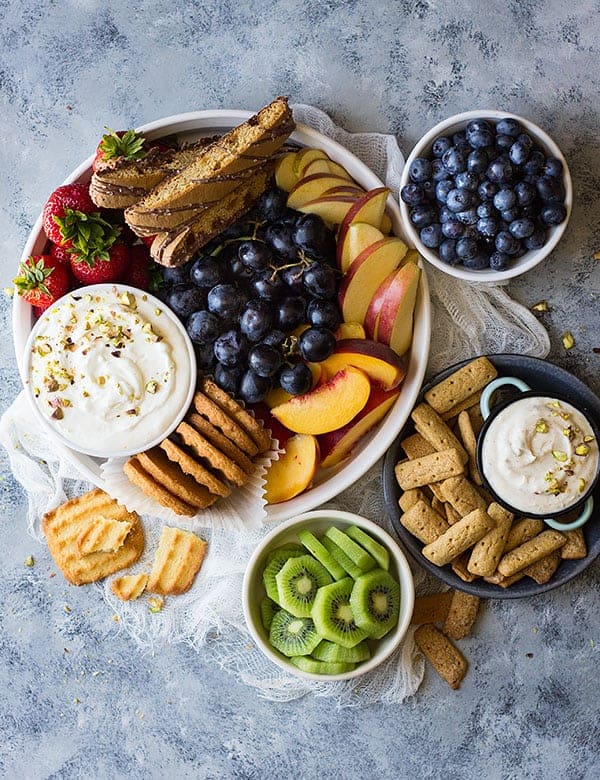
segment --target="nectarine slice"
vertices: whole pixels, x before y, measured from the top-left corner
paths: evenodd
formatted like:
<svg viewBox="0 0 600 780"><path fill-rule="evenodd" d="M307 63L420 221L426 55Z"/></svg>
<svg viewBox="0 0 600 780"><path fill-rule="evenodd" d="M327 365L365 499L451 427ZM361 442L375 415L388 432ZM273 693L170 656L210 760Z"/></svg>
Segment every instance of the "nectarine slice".
<svg viewBox="0 0 600 780"><path fill-rule="evenodd" d="M384 238L384 234L377 228L367 223L359 222L354 222L348 228L342 241L338 240L337 249L337 258L338 266L343 273L346 273L354 260L369 246Z"/></svg>
<svg viewBox="0 0 600 780"><path fill-rule="evenodd" d="M349 210L339 229L338 236L338 242L343 242L347 231L350 225L354 222L365 222L381 229L382 220L383 220L387 198L390 192L389 188L381 187L369 191L357 201L353 208Z"/></svg>
<svg viewBox="0 0 600 780"><path fill-rule="evenodd" d="M362 370L385 390L393 389L400 384L406 373L403 361L399 357L391 348L384 344L378 343L369 339L346 339L338 341L333 354L322 363L323 368L329 375L333 375L348 365Z"/></svg>
<svg viewBox="0 0 600 780"><path fill-rule="evenodd" d="M413 318L420 277L420 269L415 263L409 262L402 266L398 271L386 292L380 312L377 333L378 340L388 345L399 355L403 355L409 348L412 340Z"/></svg>
<svg viewBox="0 0 600 780"><path fill-rule="evenodd" d="M362 324L355 322L342 322L338 327L334 334L337 340L346 339L364 339L366 336L365 329Z"/></svg>
<svg viewBox="0 0 600 780"><path fill-rule="evenodd" d="M319 450L316 438L312 435L298 434L288 439L285 445L285 451L278 460L271 463L265 479L265 498L269 504L276 504L290 499L307 489L311 483L319 462Z"/></svg>
<svg viewBox="0 0 600 780"><path fill-rule="evenodd" d="M338 372L328 380L318 385L308 393L294 397L285 403L271 409L271 413L287 428L297 433L315 434L326 433L346 425L365 405L370 393L370 382L368 376L361 370L349 366Z"/></svg>

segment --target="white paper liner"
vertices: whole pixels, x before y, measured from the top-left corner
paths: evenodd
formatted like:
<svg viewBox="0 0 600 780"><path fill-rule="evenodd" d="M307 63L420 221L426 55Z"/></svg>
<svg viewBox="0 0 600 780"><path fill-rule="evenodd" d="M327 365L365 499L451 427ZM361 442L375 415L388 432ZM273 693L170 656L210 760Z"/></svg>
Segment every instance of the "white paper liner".
<svg viewBox="0 0 600 780"><path fill-rule="evenodd" d="M281 451L276 440L271 439L269 450L253 460L255 467L247 482L241 487L232 486L232 491L229 496L220 498L212 506L202 510L192 517L184 517L161 505L129 481L122 468L128 458L115 458L105 461L100 467L106 491L129 511L179 525L187 525L186 520L192 528L206 528L230 530L255 530L262 527L266 518L265 475L272 461L278 459Z"/></svg>

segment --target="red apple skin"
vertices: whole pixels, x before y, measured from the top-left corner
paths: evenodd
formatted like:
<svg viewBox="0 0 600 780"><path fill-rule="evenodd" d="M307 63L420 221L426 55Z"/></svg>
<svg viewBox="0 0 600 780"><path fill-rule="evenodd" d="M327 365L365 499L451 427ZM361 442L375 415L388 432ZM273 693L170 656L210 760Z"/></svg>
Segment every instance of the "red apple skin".
<svg viewBox="0 0 600 780"><path fill-rule="evenodd" d="M420 269L414 262L408 262L398 270L394 279L389 287L381 309L377 334L378 340L388 345L399 354L404 354L410 345L413 323L414 310L420 277ZM402 338L397 335L400 331ZM398 330L404 328L403 332Z"/></svg>
<svg viewBox="0 0 600 780"><path fill-rule="evenodd" d="M355 205L350 209L340 226L338 237L338 247L342 244L349 226L355 219L358 213L371 198L378 196L383 192L390 193L389 189L385 187L380 187L369 191L357 201ZM356 220L360 222L365 220Z"/></svg>
<svg viewBox="0 0 600 780"><path fill-rule="evenodd" d="M397 271L393 271L381 284L377 289L370 302L365 317L364 325L367 336L373 340L377 340L378 322L384 300L388 290L394 279Z"/></svg>
<svg viewBox="0 0 600 780"><path fill-rule="evenodd" d="M354 446L365 434L379 423L393 405L400 394L400 389L386 391L376 385L372 385L371 393L365 407L346 425L332 432L320 435L318 438L321 455L321 467L326 468L333 467L349 456Z"/></svg>
<svg viewBox="0 0 600 780"><path fill-rule="evenodd" d="M338 341L332 355L324 361L322 365L327 372L332 374L347 365L352 365L362 370L370 377L371 381L380 384L386 391L397 387L405 377L406 371L404 361L387 345L368 339L345 338Z"/></svg>
<svg viewBox="0 0 600 780"><path fill-rule="evenodd" d="M271 413L269 408L263 403L253 404L252 409L257 419L261 420L266 428L271 431L272 437L278 441L281 448L283 448L290 437L295 435L275 418Z"/></svg>

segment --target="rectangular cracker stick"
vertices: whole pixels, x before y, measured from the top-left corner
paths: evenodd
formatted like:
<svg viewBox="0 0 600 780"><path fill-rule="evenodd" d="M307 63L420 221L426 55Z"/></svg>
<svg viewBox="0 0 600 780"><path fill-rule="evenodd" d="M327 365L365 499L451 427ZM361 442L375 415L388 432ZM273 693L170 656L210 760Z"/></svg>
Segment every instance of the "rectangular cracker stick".
<svg viewBox="0 0 600 780"><path fill-rule="evenodd" d="M444 507L446 518L449 524L449 525L453 525L459 521L461 517L451 504L446 502L444 503Z"/></svg>
<svg viewBox="0 0 600 780"><path fill-rule="evenodd" d="M472 595L456 590L453 595L447 617L441 630L449 637L458 640L468 636L475 621L477 616L480 604L480 597Z"/></svg>
<svg viewBox="0 0 600 780"><path fill-rule="evenodd" d="M467 570L467 565L469 558L469 553L468 551L451 562L452 572L465 582L471 582L478 579L478 575L473 574Z"/></svg>
<svg viewBox="0 0 600 780"><path fill-rule="evenodd" d="M403 493L398 502L401 509L405 512L412 508L418 501L423 501L429 505L429 500L424 492L420 488L415 488L406 491Z"/></svg>
<svg viewBox="0 0 600 780"><path fill-rule="evenodd" d="M438 452L410 461L402 461L396 465L395 472L398 483L403 490L422 486L441 481L453 476L464 474L464 466L460 454L454 448Z"/></svg>
<svg viewBox="0 0 600 780"><path fill-rule="evenodd" d="M451 504L461 518L465 516L476 509L486 510L489 503L481 496L473 485L463 476L458 476L447 479L440 485L440 489L445 501Z"/></svg>
<svg viewBox="0 0 600 780"><path fill-rule="evenodd" d="M431 504L432 508L437 512L443 517L445 514L445 506L444 502L439 499L434 494Z"/></svg>
<svg viewBox="0 0 600 780"><path fill-rule="evenodd" d="M519 572L515 574L510 577L505 577L496 571L492 576L482 578L488 583L498 585L503 588L507 588L514 583L520 580L525 576L523 572Z"/></svg>
<svg viewBox="0 0 600 780"><path fill-rule="evenodd" d="M475 435L478 435L483 425L483 419L479 403L480 397L478 401L474 406L468 407L467 412L469 415L472 427Z"/></svg>
<svg viewBox="0 0 600 780"><path fill-rule="evenodd" d="M408 458L412 460L434 453L436 449L419 433L415 433L402 441L401 445Z"/></svg>
<svg viewBox="0 0 600 780"><path fill-rule="evenodd" d="M573 560L585 558L587 555L587 547L582 528L562 532L568 538L566 543L560 550L562 559L569 560Z"/></svg>
<svg viewBox="0 0 600 780"><path fill-rule="evenodd" d="M498 565L498 572L507 577L521 571L532 564L535 563L561 547L566 543L566 538L562 533L552 530L546 530L536 536L503 556Z"/></svg>
<svg viewBox="0 0 600 780"><path fill-rule="evenodd" d="M486 534L473 548L467 567L470 572L484 577L493 575L502 556L507 538L510 530L514 515L496 503L491 503L487 510L488 514L496 521L496 527Z"/></svg>
<svg viewBox="0 0 600 780"><path fill-rule="evenodd" d="M534 518L524 518L513 525L509 533L505 544L504 553L508 553L536 536L544 530L544 524L542 520Z"/></svg>
<svg viewBox="0 0 600 780"><path fill-rule="evenodd" d="M464 517L457 523L449 528L444 534L425 546L422 551L423 555L434 564L441 566L449 563L478 541L495 526L495 522L483 509L475 509Z"/></svg>
<svg viewBox="0 0 600 780"><path fill-rule="evenodd" d="M457 404L447 411L441 414L442 419L448 422L457 417L460 412L465 410L470 411L473 409L478 408L481 397L481 391L478 391Z"/></svg>
<svg viewBox="0 0 600 780"><path fill-rule="evenodd" d="M458 439L438 414L427 403L422 403L413 409L411 416L415 424L416 430L420 434L433 446L436 451L440 451L450 449L456 449L461 455L464 463L468 458L468 454Z"/></svg>
<svg viewBox="0 0 600 780"><path fill-rule="evenodd" d="M418 501L415 505L400 517L401 524L412 534L425 544L429 544L443 534L449 527L445 519L432 509L431 506L423 501Z"/></svg>
<svg viewBox="0 0 600 780"><path fill-rule="evenodd" d="M477 440L471 423L471 419L467 411L463 411L458 416L458 426L464 447L468 455L469 472L472 480L479 486L482 482L477 465L476 458L476 452Z"/></svg>
<svg viewBox="0 0 600 780"><path fill-rule="evenodd" d="M418 625L440 623L444 622L448 614L453 595L451 590L446 592L428 595L415 598L413 613L411 620L411 624Z"/></svg>
<svg viewBox="0 0 600 780"><path fill-rule="evenodd" d="M458 689L467 672L468 663L462 654L445 635L432 625L428 624L419 627L415 632L415 642L438 674L449 684L452 689Z"/></svg>
<svg viewBox="0 0 600 780"><path fill-rule="evenodd" d="M561 551L558 549L551 553L551 554L522 570L523 574L530 577L538 584L544 584L550 580L561 562Z"/></svg>
<svg viewBox="0 0 600 780"><path fill-rule="evenodd" d="M484 357L480 357L455 372L425 393L425 399L440 415L448 411L467 398L483 388L498 375L497 371L490 361Z"/></svg>

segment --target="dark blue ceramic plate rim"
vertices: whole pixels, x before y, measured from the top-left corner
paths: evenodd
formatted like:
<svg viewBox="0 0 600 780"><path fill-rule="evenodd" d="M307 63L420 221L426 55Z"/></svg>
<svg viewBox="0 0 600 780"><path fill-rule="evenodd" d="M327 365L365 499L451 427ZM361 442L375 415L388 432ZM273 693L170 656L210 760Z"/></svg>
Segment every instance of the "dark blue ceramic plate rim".
<svg viewBox="0 0 600 780"><path fill-rule="evenodd" d="M548 583L539 585L528 578L524 578L506 589L479 580L469 583L463 581L448 567L437 567L421 555L422 544L401 526L398 500L402 493L395 478L394 468L401 455L400 442L414 429L410 420L389 449L384 459L382 476L385 506L390 520L404 547L413 559L417 563L438 579L456 589L486 598L511 599L537 595L555 589L579 575L600 555L600 485L594 490L595 511L583 529L588 551L586 559L562 561L556 573ZM512 354L487 355L502 376L518 376L538 392L557 393L589 415L596 424L600 426L600 399L582 382L565 370L542 359ZM456 364L441 372L423 387L416 402L421 403L424 394L429 388L475 358L470 358Z"/></svg>

